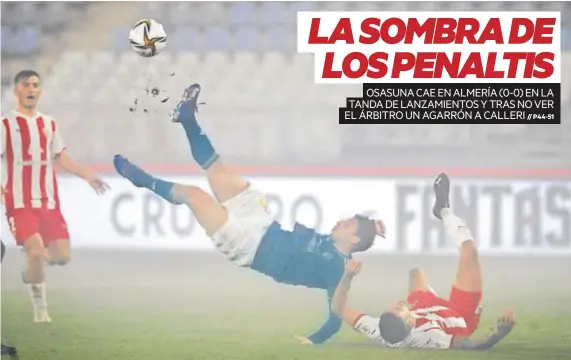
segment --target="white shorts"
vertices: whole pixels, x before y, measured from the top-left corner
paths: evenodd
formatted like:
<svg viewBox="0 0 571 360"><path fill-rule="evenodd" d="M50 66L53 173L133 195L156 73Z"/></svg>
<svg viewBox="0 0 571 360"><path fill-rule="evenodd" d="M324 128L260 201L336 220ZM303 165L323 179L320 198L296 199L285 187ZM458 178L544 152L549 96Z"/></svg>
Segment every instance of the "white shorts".
<svg viewBox="0 0 571 360"><path fill-rule="evenodd" d="M212 239L216 247L223 253L225 257L239 266L250 266L253 261L262 239L268 228L275 219L267 212L265 201L265 195L250 185L247 189L222 204L228 212L229 217L227 222L214 234L212 235Z"/></svg>

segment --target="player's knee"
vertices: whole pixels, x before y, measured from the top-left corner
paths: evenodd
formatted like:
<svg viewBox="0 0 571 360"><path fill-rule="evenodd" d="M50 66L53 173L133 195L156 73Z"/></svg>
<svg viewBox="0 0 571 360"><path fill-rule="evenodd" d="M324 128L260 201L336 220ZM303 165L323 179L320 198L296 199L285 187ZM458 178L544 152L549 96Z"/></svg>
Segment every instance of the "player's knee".
<svg viewBox="0 0 571 360"><path fill-rule="evenodd" d="M412 283L425 282L426 280L426 274L424 270L419 268L414 268L409 271L409 281Z"/></svg>
<svg viewBox="0 0 571 360"><path fill-rule="evenodd" d="M51 265L56 265L63 266L67 264L70 260L69 240L62 240L51 243L48 248L48 263Z"/></svg>
<svg viewBox="0 0 571 360"><path fill-rule="evenodd" d="M43 275L43 265L45 260L47 260L47 253L42 240L38 235L34 235L24 242L24 247L27 259L28 271L32 277L39 277L41 272Z"/></svg>
<svg viewBox="0 0 571 360"><path fill-rule="evenodd" d="M409 271L409 279L415 279L419 277L423 277L425 274L423 269L418 268L414 268Z"/></svg>
<svg viewBox="0 0 571 360"><path fill-rule="evenodd" d="M425 271L419 268L414 268L409 271L409 292L419 291L425 291L429 289L429 287Z"/></svg>
<svg viewBox="0 0 571 360"><path fill-rule="evenodd" d="M41 246L32 246L34 247L29 247L26 251L26 256L27 254L28 261L34 264L42 264L47 258L46 250Z"/></svg>

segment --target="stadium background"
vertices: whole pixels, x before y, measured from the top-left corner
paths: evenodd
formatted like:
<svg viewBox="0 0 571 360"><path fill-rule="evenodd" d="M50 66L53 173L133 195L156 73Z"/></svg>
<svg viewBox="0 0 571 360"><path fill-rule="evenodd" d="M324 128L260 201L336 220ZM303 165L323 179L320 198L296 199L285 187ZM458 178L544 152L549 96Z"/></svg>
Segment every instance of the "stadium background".
<svg viewBox="0 0 571 360"><path fill-rule="evenodd" d="M136 161L182 170L188 169L189 159L186 141L175 126L165 126L165 116L183 88L195 80L203 84L201 115L209 120L203 124L226 160L241 166L254 165L258 170L303 164L305 169L339 167L421 169L459 168L518 169L569 173L571 166L571 10L570 2L260 2L256 3L188 2L18 2L2 3L2 112L13 107L12 76L22 68L36 68L44 77L44 92L39 108L57 118L71 155L105 172L114 153L123 152ZM343 358L379 356L366 349L330 347L318 350L300 348L291 340L292 333L307 334L318 326L322 313L323 294L310 290L279 286L256 274L232 267L215 254L119 252L78 250L70 267L48 269L49 300L54 323L43 328L32 325L27 298L18 277L22 259L11 249L2 273L2 333L21 346L24 359L130 358L143 359L242 359ZM353 126L337 124L337 110L346 97L360 94L360 86L313 85L312 58L295 53L295 11L310 10L561 10L563 19L563 126L520 125L415 125ZM570 258L529 256L521 258L485 258L485 321L487 326L500 308L513 305L522 317L518 330L492 356L498 358L563 358L571 352L570 311L571 287L565 279L571 272ZM403 294L407 268L426 266L437 290L445 293L453 277L455 258L365 255L365 269L354 290L354 302L369 311L375 312ZM127 36L130 24L143 17L154 17L165 25L169 38L166 51L154 59L142 59L129 51ZM427 354L384 353L383 358L426 358ZM338 341L357 338L345 329ZM156 86L161 92L156 98L146 92Z"/></svg>

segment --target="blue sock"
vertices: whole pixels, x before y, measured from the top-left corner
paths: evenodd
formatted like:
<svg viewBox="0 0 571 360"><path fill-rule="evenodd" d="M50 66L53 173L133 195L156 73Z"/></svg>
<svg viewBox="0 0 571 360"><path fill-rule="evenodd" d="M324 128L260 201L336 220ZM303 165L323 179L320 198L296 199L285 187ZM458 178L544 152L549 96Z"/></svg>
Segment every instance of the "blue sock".
<svg viewBox="0 0 571 360"><path fill-rule="evenodd" d="M172 188L174 185L174 183L162 180L155 177L150 188L149 189L167 201L175 205L182 204L182 202L177 200L173 198L172 193Z"/></svg>
<svg viewBox="0 0 571 360"><path fill-rule="evenodd" d="M203 132L194 115L193 115L181 122L188 140L190 144L191 152L194 159L204 170L208 169L219 157L206 134Z"/></svg>

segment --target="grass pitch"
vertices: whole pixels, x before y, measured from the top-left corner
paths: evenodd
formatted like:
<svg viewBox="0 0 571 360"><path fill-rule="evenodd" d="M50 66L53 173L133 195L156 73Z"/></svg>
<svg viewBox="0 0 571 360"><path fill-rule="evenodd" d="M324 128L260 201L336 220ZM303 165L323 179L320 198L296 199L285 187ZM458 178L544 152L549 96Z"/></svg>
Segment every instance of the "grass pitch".
<svg viewBox="0 0 571 360"><path fill-rule="evenodd" d="M341 359L429 360L434 359L503 359L534 360L569 359L571 349L571 287L566 279L571 272L571 259L484 258L485 282L483 322L479 333L485 333L503 308L514 308L518 315L518 324L506 340L489 352L477 353L425 350L403 350L372 348L357 334L346 328L328 344L317 347L301 346L293 338L294 334L306 335L320 326L325 317L324 294L318 291L275 284L269 279L246 269L235 268L216 254L167 253L79 252L68 268L48 268L48 300L53 323L34 325L27 293L19 281L20 257L13 249L7 257L2 276L2 335L19 348L20 359L41 360L90 360L94 359L135 360L189 360L242 359L246 360ZM455 270L456 258L384 256L363 256L364 272L356 279L350 303L370 313L378 313L393 301L403 297L406 288L407 270L413 267L425 267L436 290L443 295L447 295Z"/></svg>

